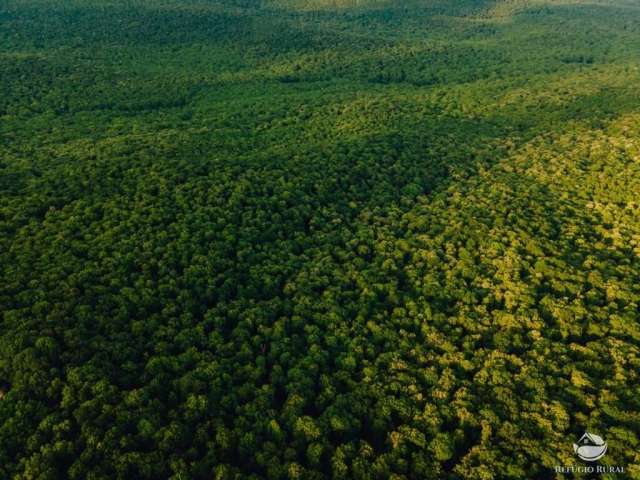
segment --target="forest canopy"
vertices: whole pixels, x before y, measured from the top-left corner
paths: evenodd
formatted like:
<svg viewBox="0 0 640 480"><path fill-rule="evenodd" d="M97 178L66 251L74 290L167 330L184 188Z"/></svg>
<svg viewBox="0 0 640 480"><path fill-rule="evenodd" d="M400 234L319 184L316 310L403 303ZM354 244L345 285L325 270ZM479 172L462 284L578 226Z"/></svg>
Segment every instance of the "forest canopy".
<svg viewBox="0 0 640 480"><path fill-rule="evenodd" d="M624 478L640 480L640 6L636 0L408 0L5 0L0 3L0 479L240 479L469 480L587 478L583 473L556 473L555 466L579 464L571 446L586 430L605 437L609 449L599 465L625 467Z"/></svg>

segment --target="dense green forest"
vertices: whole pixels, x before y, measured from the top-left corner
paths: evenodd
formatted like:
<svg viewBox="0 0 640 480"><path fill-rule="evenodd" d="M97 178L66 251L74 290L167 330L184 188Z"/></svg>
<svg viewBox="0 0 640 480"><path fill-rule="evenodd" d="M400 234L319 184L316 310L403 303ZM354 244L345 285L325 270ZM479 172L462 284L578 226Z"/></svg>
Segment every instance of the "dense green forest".
<svg viewBox="0 0 640 480"><path fill-rule="evenodd" d="M587 478L586 474L555 473L554 466L580 464L571 446L586 429L605 437L609 450L599 464L624 466L625 474L600 474L599 479L640 479L640 2L631 0L0 0L0 479L216 479L474 480Z"/></svg>

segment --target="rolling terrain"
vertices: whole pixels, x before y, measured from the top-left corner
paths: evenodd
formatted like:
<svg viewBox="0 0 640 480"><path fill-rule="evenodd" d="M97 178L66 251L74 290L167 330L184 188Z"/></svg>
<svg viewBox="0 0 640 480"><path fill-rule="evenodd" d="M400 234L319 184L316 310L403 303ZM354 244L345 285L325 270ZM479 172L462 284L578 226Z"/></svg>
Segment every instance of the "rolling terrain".
<svg viewBox="0 0 640 480"><path fill-rule="evenodd" d="M554 472L557 465L580 465L572 446L586 430L606 438L608 450L600 465L624 466L626 473L599 477L640 479L640 5L636 0L408 0L5 0L0 3L0 479L321 479L546 480L589 476Z"/></svg>

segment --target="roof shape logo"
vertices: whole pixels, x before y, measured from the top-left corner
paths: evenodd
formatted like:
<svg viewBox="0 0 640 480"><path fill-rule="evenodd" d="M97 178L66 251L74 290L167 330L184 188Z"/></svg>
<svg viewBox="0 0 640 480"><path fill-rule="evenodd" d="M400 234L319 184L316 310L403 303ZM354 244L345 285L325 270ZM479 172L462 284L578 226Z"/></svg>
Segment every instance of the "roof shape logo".
<svg viewBox="0 0 640 480"><path fill-rule="evenodd" d="M607 448L607 443L600 436L587 432L585 432L583 436L577 441L579 442L573 444L574 451L579 458L588 462L593 462L598 460L606 454Z"/></svg>

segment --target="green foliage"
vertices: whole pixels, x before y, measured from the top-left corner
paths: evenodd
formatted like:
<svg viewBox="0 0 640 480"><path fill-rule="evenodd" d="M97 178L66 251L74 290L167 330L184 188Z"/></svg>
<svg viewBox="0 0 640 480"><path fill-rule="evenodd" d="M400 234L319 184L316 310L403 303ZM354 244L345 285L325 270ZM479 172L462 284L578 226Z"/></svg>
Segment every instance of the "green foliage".
<svg viewBox="0 0 640 480"><path fill-rule="evenodd" d="M640 7L631 0L566 1L334 0L4 0L0 8L0 478L87 479L550 479L555 465L575 464L570 444L588 428L610 441L606 462L626 466L630 478L640 478L637 453L640 403L640 221L640 70Z"/></svg>

